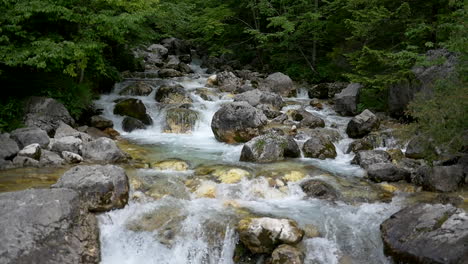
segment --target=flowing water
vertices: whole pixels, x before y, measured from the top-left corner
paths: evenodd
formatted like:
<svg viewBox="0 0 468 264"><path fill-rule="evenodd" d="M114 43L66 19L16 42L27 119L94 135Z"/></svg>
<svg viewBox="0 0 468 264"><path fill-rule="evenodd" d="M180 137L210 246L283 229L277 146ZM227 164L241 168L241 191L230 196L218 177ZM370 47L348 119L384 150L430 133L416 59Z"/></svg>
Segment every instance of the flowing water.
<svg viewBox="0 0 468 264"><path fill-rule="evenodd" d="M343 153L351 141L344 132L349 118L339 116L328 106L319 112L308 106L307 110L324 118L327 127L337 129L344 139L336 143L338 155L335 159L322 160L303 158L268 164L258 164L239 162L242 145L229 145L216 141L210 127L212 117L221 104L232 101L232 95L220 93L211 101L206 101L194 93L196 89L204 87L208 77L198 66L192 66L196 73L185 77L164 80L156 79L146 80L156 89L165 82L182 84L189 92L194 102L191 107L201 115L193 134L174 134L162 133L165 111L154 99L154 92L148 96L134 97L143 100L155 124L144 130L139 130L129 133L123 132L120 125L123 118L112 114L116 99L129 97L117 95L119 91L134 80L128 80L116 85L114 92L103 96L95 103L104 110L103 115L114 121L115 127L124 138L142 150L142 156L146 161L153 162L174 158L188 161L192 170L182 171L164 171L146 168L127 170L132 183L132 198L126 208L99 215L101 233L102 263L108 264L123 263L156 263L160 264L211 263L234 263L233 258L238 240L235 228L239 220L246 217L264 216L295 219L303 230L315 225L322 236L314 238L305 237L299 246L306 254L305 263L390 263L383 253L379 229L380 223L401 208L405 202L404 194L382 201L382 190L362 179L365 171L349 163L354 155ZM335 202L307 198L299 186L301 182L311 178L322 179L336 187L348 200ZM203 175L200 168L216 168L223 171L239 167L246 175L236 183L226 183ZM272 178L287 174L306 176L296 181L284 181L284 186L271 185ZM292 99L282 111L298 107L308 102L306 93L300 92L298 97ZM143 182L147 188L138 189Z"/></svg>

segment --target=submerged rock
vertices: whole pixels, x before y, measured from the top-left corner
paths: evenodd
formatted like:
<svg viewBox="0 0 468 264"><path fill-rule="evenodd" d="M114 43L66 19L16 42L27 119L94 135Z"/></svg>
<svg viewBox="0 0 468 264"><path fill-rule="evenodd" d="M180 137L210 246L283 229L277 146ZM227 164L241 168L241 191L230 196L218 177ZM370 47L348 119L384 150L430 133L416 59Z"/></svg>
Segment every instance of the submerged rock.
<svg viewBox="0 0 468 264"><path fill-rule="evenodd" d="M223 105L215 114L212 120L211 127L215 136L218 141L229 143L241 143L246 142L259 135L267 122L266 116L259 110L245 102L236 102Z"/></svg>
<svg viewBox="0 0 468 264"><path fill-rule="evenodd" d="M395 262L402 263L441 263L465 263L468 258L468 216L464 210L456 208L450 205L445 205L437 204L433 205L427 204L418 204L406 208L398 212L382 223L380 227L384 244L384 250L385 254L391 256Z"/></svg>
<svg viewBox="0 0 468 264"><path fill-rule="evenodd" d="M141 121L145 124L147 125L151 125L153 123L151 118L147 113L146 108L142 101L138 99L130 98L132 99L126 99L117 103L115 106L113 113L117 115L133 117Z"/></svg>
<svg viewBox="0 0 468 264"><path fill-rule="evenodd" d="M380 125L380 119L376 116L370 111L366 109L360 114L351 119L347 126L346 131L349 137L354 138L359 138L364 136L368 134L372 131L378 129Z"/></svg>
<svg viewBox="0 0 468 264"><path fill-rule="evenodd" d="M187 171L189 168L190 167L188 163L185 161L178 159L168 159L170 160L166 160L162 161L152 164L152 168L162 170L185 171Z"/></svg>
<svg viewBox="0 0 468 264"><path fill-rule="evenodd" d="M362 85L357 83L351 83L343 90L339 93L334 96L335 105L334 107L337 112L341 114L346 116L353 115L357 114L357 105L359 101L360 90L362 87Z"/></svg>
<svg viewBox="0 0 468 264"><path fill-rule="evenodd" d="M296 158L300 156L300 149L295 141L292 137L288 137L282 136L275 134L268 134L253 138L252 140L245 144L241 152L240 161L261 162L270 162L282 160L286 157Z"/></svg>
<svg viewBox="0 0 468 264"><path fill-rule="evenodd" d="M76 190L82 197L84 202L87 206L88 210L95 212L99 212L108 211L113 209L122 208L127 204L129 195L129 184L127 176L125 172L121 167L110 165L103 166L99 165L87 166L82 165L74 167L63 174L60 178L57 183L51 186L55 188L64 188Z"/></svg>
<svg viewBox="0 0 468 264"><path fill-rule="evenodd" d="M25 109L24 122L26 126L35 127L40 128L45 131L51 136L54 134L55 130L62 122L69 125L73 125L74 121L66 108L59 102L51 98L39 97L30 97L25 103ZM40 143L38 142L31 142L34 143Z"/></svg>
<svg viewBox="0 0 468 264"><path fill-rule="evenodd" d="M303 146L303 152L305 157L323 159L330 158L334 158L337 156L336 149L334 145L331 141L324 137L315 137L306 141L304 145Z"/></svg>
<svg viewBox="0 0 468 264"><path fill-rule="evenodd" d="M338 198L339 194L337 190L332 186L324 181L312 179L304 182L301 185L301 187L304 192L308 197L329 200L334 200Z"/></svg>
<svg viewBox="0 0 468 264"><path fill-rule="evenodd" d="M243 244L253 253L271 253L279 244L289 244L293 245L299 243L304 235L304 231L300 229L295 221L287 219L277 219L265 217L261 218L250 218L242 220L238 223L237 229L239 233L239 237Z"/></svg>
<svg viewBox="0 0 468 264"><path fill-rule="evenodd" d="M166 115L164 131L166 133L176 133L178 134L189 133L193 131L198 120L199 116L198 112L190 109L178 108L172 108L167 110Z"/></svg>
<svg viewBox="0 0 468 264"><path fill-rule="evenodd" d="M13 192L0 194L0 213L2 217L0 223L0 236L3 240L0 244L0 263L46 263L55 264L100 263L100 248L98 223L94 215L90 214L83 207L78 193L69 189L30 189L25 191Z"/></svg>

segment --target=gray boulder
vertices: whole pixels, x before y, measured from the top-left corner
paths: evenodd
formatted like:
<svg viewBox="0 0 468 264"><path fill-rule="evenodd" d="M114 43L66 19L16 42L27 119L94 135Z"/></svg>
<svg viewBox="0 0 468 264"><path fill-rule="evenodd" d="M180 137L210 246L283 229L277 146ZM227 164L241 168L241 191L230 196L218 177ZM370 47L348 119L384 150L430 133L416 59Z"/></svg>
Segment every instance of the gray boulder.
<svg viewBox="0 0 468 264"><path fill-rule="evenodd" d="M300 156L300 150L295 140L291 137L286 137L271 133L266 135L259 136L254 138L245 144L241 152L240 161L255 162L270 162L282 160L286 157L296 158Z"/></svg>
<svg viewBox="0 0 468 264"><path fill-rule="evenodd" d="M308 128L300 128L295 136L296 139L301 140L306 140L310 138L317 137L323 137L327 140L332 142L336 142L342 139L342 137L339 132L335 129L327 128L316 128L312 129Z"/></svg>
<svg viewBox="0 0 468 264"><path fill-rule="evenodd" d="M357 114L357 105L359 101L360 90L362 87L362 85L357 83L351 83L343 90L339 93L334 96L335 108L336 112L343 115L350 116Z"/></svg>
<svg viewBox="0 0 468 264"><path fill-rule="evenodd" d="M127 204L129 195L129 184L127 176L124 170L120 167L112 165L103 166L99 165L88 166L80 165L72 168L63 174L60 178L57 183L52 186L54 188L63 188L72 189L78 192L81 196L89 211L98 212L108 211L114 209L122 208Z"/></svg>
<svg viewBox="0 0 468 264"><path fill-rule="evenodd" d="M42 150L41 156L39 161L39 165L43 167L50 166L60 166L64 164L65 164L65 160L58 154L54 152L47 150Z"/></svg>
<svg viewBox="0 0 468 264"><path fill-rule="evenodd" d="M457 190L463 183L464 179L464 175L462 166L458 165L454 165L450 166L433 166L435 167L424 166L419 168L416 173L416 179L414 179L415 183L422 183L423 188L428 191L447 192L452 192Z"/></svg>
<svg viewBox="0 0 468 264"><path fill-rule="evenodd" d="M104 116L92 116L90 120L90 125L93 127L104 130L104 129L108 128L112 128L114 124L113 125L113 121L103 117Z"/></svg>
<svg viewBox="0 0 468 264"><path fill-rule="evenodd" d="M308 89L308 92L309 98L314 98L325 99L332 98L335 94L340 92L347 87L348 83L339 82L336 82L332 83L321 83L313 86Z"/></svg>
<svg viewBox="0 0 468 264"><path fill-rule="evenodd" d="M303 191L307 196L307 197L321 199L330 200L334 200L338 198L339 197L339 193L338 192L334 187L327 183L323 181L314 179L309 180L304 182L300 185Z"/></svg>
<svg viewBox="0 0 468 264"><path fill-rule="evenodd" d="M347 126L346 131L349 137L354 138L360 138L368 134L372 131L378 129L380 125L380 119L376 116L370 111L366 109L360 114L351 119Z"/></svg>
<svg viewBox="0 0 468 264"><path fill-rule="evenodd" d="M260 104L256 106L256 108L263 112L268 119L273 119L281 115L282 115L282 113L274 108L274 107L269 104Z"/></svg>
<svg viewBox="0 0 468 264"><path fill-rule="evenodd" d="M84 144L82 152L83 154L83 158L89 160L97 162L112 162L110 163L124 162L127 158L124 152L122 152L115 142L111 139L102 137L92 141Z"/></svg>
<svg viewBox="0 0 468 264"><path fill-rule="evenodd" d="M271 259L271 264L303 264L305 256L304 253L299 250L295 247L285 244L279 246L272 252Z"/></svg>
<svg viewBox="0 0 468 264"><path fill-rule="evenodd" d="M246 102L235 102L233 103L229 103L224 105L214 114L211 125L212 130L217 140L222 142L231 143L244 143L259 135L263 129L267 122L267 117L259 110L250 105Z"/></svg>
<svg viewBox="0 0 468 264"><path fill-rule="evenodd" d="M38 160L32 158L21 156L16 156L12 161L14 166L17 167L38 167L40 164Z"/></svg>
<svg viewBox="0 0 468 264"><path fill-rule="evenodd" d="M178 69L178 68L180 61L178 57L174 55L169 55L165 63L164 67L170 69Z"/></svg>
<svg viewBox="0 0 468 264"><path fill-rule="evenodd" d="M71 153L82 154L83 144L82 140L72 136L68 136L57 139L52 139L49 149L57 153L61 153L64 151L73 152Z"/></svg>
<svg viewBox="0 0 468 264"><path fill-rule="evenodd" d="M150 94L153 90L152 86L149 83L141 81L137 81L139 82L132 83L121 91L120 90L119 95L123 95L140 96L146 96ZM92 120L91 119L91 125L98 128L102 128L98 127L93 124ZM110 126L105 127L106 128Z"/></svg>
<svg viewBox="0 0 468 264"><path fill-rule="evenodd" d="M303 152L305 157L321 159L331 158L335 158L337 156L336 149L334 145L330 140L325 137L324 137L318 136L320 137L315 137L311 138L304 143L303 148Z"/></svg>
<svg viewBox="0 0 468 264"><path fill-rule="evenodd" d="M367 170L368 178L375 182L394 182L402 180L410 179L410 172L398 167L392 163L375 163L377 164L372 164L368 166Z"/></svg>
<svg viewBox="0 0 468 264"><path fill-rule="evenodd" d="M271 105L272 109L277 111L281 109L284 102L281 96L280 95L255 89L255 90L248 91L240 94L236 95L234 99L235 102L240 101L244 101L255 107L261 104L267 105Z"/></svg>
<svg viewBox="0 0 468 264"><path fill-rule="evenodd" d="M160 44L152 44L146 49L150 52L156 55L161 59L163 59L167 58L169 51L167 48Z"/></svg>
<svg viewBox="0 0 468 264"><path fill-rule="evenodd" d="M293 245L298 243L303 239L304 231L300 229L295 221L287 219L277 219L265 217L260 218L249 218L241 220L238 224L237 229L239 233L239 238L246 247L253 253L271 253L279 244L289 244Z"/></svg>
<svg viewBox="0 0 468 264"><path fill-rule="evenodd" d="M183 73L177 70L173 69L162 69L158 71L158 73L159 77L164 78L169 78L182 77L183 75Z"/></svg>
<svg viewBox="0 0 468 264"><path fill-rule="evenodd" d="M260 83L259 84L259 89L264 91L268 91L283 96L291 96L295 95L296 91L293 82L290 77L280 72L275 72L277 73L270 74L265 80Z"/></svg>
<svg viewBox="0 0 468 264"><path fill-rule="evenodd" d="M87 134L74 129L68 125L64 123L61 123L59 127L56 129L54 137L55 139L59 139L65 137L71 137L69 136L75 137L83 141L84 142L88 142L92 140L91 136Z"/></svg>
<svg viewBox="0 0 468 264"><path fill-rule="evenodd" d="M26 126L37 127L42 129L52 136L55 130L60 124L61 122L65 123L69 125L73 125L74 121L67 110L64 105L57 101L51 98L39 97L31 97L26 101L25 106L25 111L24 122Z"/></svg>
<svg viewBox="0 0 468 264"><path fill-rule="evenodd" d="M177 84L175 85L163 85L159 87L155 95L155 100L158 102L166 104L184 104L191 103L193 102L189 95L182 85Z"/></svg>
<svg viewBox="0 0 468 264"><path fill-rule="evenodd" d="M23 191L13 192L0 194L0 236L3 240L0 244L0 263L24 264L29 263L70 264L81 263L100 263L100 255L99 228L96 218L83 207L78 193L69 189L32 189Z"/></svg>
<svg viewBox="0 0 468 264"><path fill-rule="evenodd" d="M288 111L288 114L293 121L299 122L299 127L302 128L321 128L325 127L325 123L324 120L317 116L301 108L302 109Z"/></svg>
<svg viewBox="0 0 468 264"><path fill-rule="evenodd" d="M31 158L37 160L39 160L41 156L41 149L39 144L35 143L25 147L20 151L18 152L18 156L26 157Z"/></svg>
<svg viewBox="0 0 468 264"><path fill-rule="evenodd" d="M0 134L0 147L1 145L0 152L0 160L9 159L13 158L18 152L19 150L18 143L17 145L16 141L10 138L10 135L5 133L6 134Z"/></svg>
<svg viewBox="0 0 468 264"><path fill-rule="evenodd" d="M367 170L370 165L380 163L390 163L391 159L390 155L386 152L382 150L365 150L361 151L358 151L358 152L354 158L351 163L359 165L363 168Z"/></svg>
<svg viewBox="0 0 468 264"><path fill-rule="evenodd" d="M25 128L20 128L15 130L11 132L10 137L16 141L18 145L18 147L22 149L26 146L36 143L38 143L41 147L42 148L46 148L49 144L50 140L48 135L47 132L39 128L35 127L27 127Z"/></svg>
<svg viewBox="0 0 468 264"><path fill-rule="evenodd" d="M346 153L350 153L352 152L356 153L363 150L370 150L374 149L374 145L365 138L361 138L363 139L358 139L350 143L346 152Z"/></svg>
<svg viewBox="0 0 468 264"><path fill-rule="evenodd" d="M433 204L418 204L403 209L393 215L381 224L380 228L383 242L385 254L392 257L395 263L408 263L423 264L427 263L442 264L460 264L467 263L468 257L468 216L464 210L456 208L451 205Z"/></svg>
<svg viewBox="0 0 468 264"><path fill-rule="evenodd" d="M137 129L145 129L146 127L146 125L138 119L131 117L126 116L122 122L122 129L127 132L131 132Z"/></svg>
<svg viewBox="0 0 468 264"><path fill-rule="evenodd" d="M188 73L193 73L193 71L190 67L190 66L183 62L180 62L178 65L177 69L181 72L183 73L190 74Z"/></svg>
<svg viewBox="0 0 468 264"><path fill-rule="evenodd" d="M234 92L239 89L242 85L242 80L235 75L234 73L228 71L224 71L222 72L217 74L217 83L219 87L220 90L224 92Z"/></svg>
<svg viewBox="0 0 468 264"><path fill-rule="evenodd" d="M73 164L83 162L83 158L79 155L78 154L66 151L63 151L61 154L61 155L66 162L69 163Z"/></svg>
<svg viewBox="0 0 468 264"><path fill-rule="evenodd" d="M408 144L405 152L405 156L408 158L419 159L423 159L429 157L433 157L437 155L437 153L431 141L421 136L417 136L410 140Z"/></svg>
<svg viewBox="0 0 468 264"><path fill-rule="evenodd" d="M167 110L166 115L164 127L164 132L169 133L176 133L180 134L187 133L191 133L195 128L197 122L199 118L199 112L190 109L178 108L171 108Z"/></svg>
<svg viewBox="0 0 468 264"><path fill-rule="evenodd" d="M150 125L153 123L151 118L147 113L146 108L142 101L138 99L130 98L132 99L126 99L117 103L114 108L114 109L113 113L117 115L133 117L141 121L145 124Z"/></svg>

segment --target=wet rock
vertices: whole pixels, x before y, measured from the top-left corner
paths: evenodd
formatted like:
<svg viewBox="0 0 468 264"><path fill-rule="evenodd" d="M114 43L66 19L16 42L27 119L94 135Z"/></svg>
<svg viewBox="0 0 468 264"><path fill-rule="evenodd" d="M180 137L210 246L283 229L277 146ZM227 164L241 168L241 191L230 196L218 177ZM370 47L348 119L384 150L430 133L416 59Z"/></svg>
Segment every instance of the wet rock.
<svg viewBox="0 0 468 264"><path fill-rule="evenodd" d="M167 133L178 133L176 134L190 133L194 130L199 117L198 112L190 109L176 108L172 108L167 110L166 114L164 132Z"/></svg>
<svg viewBox="0 0 468 264"><path fill-rule="evenodd" d="M309 128L313 129L314 128L325 127L325 123L324 120L317 116L309 112L304 109L300 109L296 110L291 110L287 112L287 115L289 115L293 121L300 122L298 127L305 128Z"/></svg>
<svg viewBox="0 0 468 264"><path fill-rule="evenodd" d="M178 57L174 55L169 55L164 66L165 68L172 69L178 69L180 61Z"/></svg>
<svg viewBox="0 0 468 264"><path fill-rule="evenodd" d="M359 101L359 96L362 85L357 83L351 83L343 90L339 93L334 96L335 105L334 107L337 112L343 115L349 116L350 115L357 115L357 105Z"/></svg>
<svg viewBox="0 0 468 264"><path fill-rule="evenodd" d="M304 231L300 229L295 221L287 219L277 219L264 217L262 218L249 218L240 221L237 227L239 233L239 237L243 244L253 253L271 253L279 244L289 244L293 245L299 243L304 235Z"/></svg>
<svg viewBox="0 0 468 264"><path fill-rule="evenodd" d="M181 77L184 75L181 72L174 69L162 69L158 71L158 73L161 78L170 78Z"/></svg>
<svg viewBox="0 0 468 264"><path fill-rule="evenodd" d="M217 185L215 182L209 181L202 181L200 185L198 186L194 193L195 193L196 197L201 198L209 198L213 199L216 198L216 191Z"/></svg>
<svg viewBox="0 0 468 264"><path fill-rule="evenodd" d="M217 82L220 90L224 92L235 92L242 84L242 80L236 76L232 72L224 71L222 72L217 74Z"/></svg>
<svg viewBox="0 0 468 264"><path fill-rule="evenodd" d="M244 102L236 102L223 105L215 114L212 120L211 127L215 136L218 141L229 143L241 143L246 142L259 135L267 122L267 117L259 110Z"/></svg>
<svg viewBox="0 0 468 264"><path fill-rule="evenodd" d="M114 209L122 208L127 204L129 195L129 185L127 176L124 170L120 167L112 165L103 166L99 165L88 166L80 165L72 168L63 174L60 178L57 183L52 186L54 188L65 188L74 190L78 192L89 210L93 212L102 212Z"/></svg>
<svg viewBox="0 0 468 264"><path fill-rule="evenodd" d="M0 160L9 159L13 158L19 151L19 149L18 145L15 140L11 139L9 134L3 133L5 134L0 134L0 147L1 145L0 152Z"/></svg>
<svg viewBox="0 0 468 264"><path fill-rule="evenodd" d="M207 83L205 84L209 87L212 87L216 85L218 85L217 75L213 74L215 75L212 75L207 78Z"/></svg>
<svg viewBox="0 0 468 264"><path fill-rule="evenodd" d="M309 105L317 109L321 110L323 109L323 105L318 99L314 98L309 102Z"/></svg>
<svg viewBox="0 0 468 264"><path fill-rule="evenodd" d="M15 130L11 132L10 137L17 142L19 148L24 148L24 147L32 144L37 143L42 147L40 148L46 148L49 144L50 140L46 132L46 131L43 130L39 128L31 127L27 127L25 128L20 128Z"/></svg>
<svg viewBox="0 0 468 264"><path fill-rule="evenodd" d="M201 97L203 100L208 101L214 101L219 99L219 97L217 93L211 89L207 88L198 88L200 89L196 89L195 94Z"/></svg>
<svg viewBox="0 0 468 264"><path fill-rule="evenodd" d="M315 198L329 200L333 200L338 199L339 195L336 189L332 186L324 181L312 179L302 183L301 186L302 189L307 196L311 198Z"/></svg>
<svg viewBox="0 0 468 264"><path fill-rule="evenodd" d="M198 167L197 167L195 171L195 175L200 178L206 178L216 180L214 181L227 184L238 183L243 179L251 176L252 175L248 170L241 168L231 166L223 165L203 165Z"/></svg>
<svg viewBox="0 0 468 264"><path fill-rule="evenodd" d="M28 157L20 156L16 156L12 161L14 166L19 167L38 167L39 165L39 161Z"/></svg>
<svg viewBox="0 0 468 264"><path fill-rule="evenodd" d="M112 128L107 128L102 131L109 136L110 136L110 138L114 139L114 140L119 138L120 134L119 132Z"/></svg>
<svg viewBox="0 0 468 264"><path fill-rule="evenodd" d="M263 91L267 91L284 96L291 96L295 94L296 90L294 86L293 82L290 77L280 72L275 72L277 73L270 74L265 80L260 83L259 84L259 89Z"/></svg>
<svg viewBox="0 0 468 264"><path fill-rule="evenodd" d="M132 98L130 99L126 99L120 102L119 102L115 105L113 113L117 115L126 116L132 117L137 119L147 125L151 125L152 121L151 117L147 114L146 108L142 101L138 99L134 99Z"/></svg>
<svg viewBox="0 0 468 264"><path fill-rule="evenodd" d="M282 106L284 102L281 96L273 93L262 91L255 89L257 90L253 90L242 93L235 96L234 101L236 102L240 101L244 101L255 107L261 104L263 104L270 105L275 111L281 110Z"/></svg>
<svg viewBox="0 0 468 264"><path fill-rule="evenodd" d="M275 108L268 104L260 104L256 106L256 108L262 111L268 119L273 119L283 114L279 111L275 110Z"/></svg>
<svg viewBox="0 0 468 264"><path fill-rule="evenodd" d="M410 179L410 173L407 171L398 167L392 163L375 163L377 164L372 164L368 166L367 171L369 179L376 182L384 182L382 181L390 182L394 182L402 180Z"/></svg>
<svg viewBox="0 0 468 264"><path fill-rule="evenodd" d="M25 103L25 111L24 122L26 126L35 127L40 128L45 131L51 136L52 136L56 129L60 124L62 122L69 125L73 125L74 121L70 115L67 109L59 102L51 98L39 97L30 97ZM40 143L38 142L30 142L33 143Z"/></svg>
<svg viewBox="0 0 468 264"><path fill-rule="evenodd" d="M167 38L162 40L161 43L164 47L168 49L169 54L179 55L186 54L190 54L190 46L183 40L171 37L172 38Z"/></svg>
<svg viewBox="0 0 468 264"><path fill-rule="evenodd" d="M303 264L305 256L303 252L294 247L289 245L284 244L279 246L272 252L271 259L271 264Z"/></svg>
<svg viewBox="0 0 468 264"><path fill-rule="evenodd" d="M122 122L122 129L127 132L131 132L137 129L145 129L146 127L146 125L138 119L131 117L126 116Z"/></svg>
<svg viewBox="0 0 468 264"><path fill-rule="evenodd" d="M245 144L241 152L240 161L255 162L270 162L282 160L286 157L296 158L300 156L300 150L295 140L291 137L286 137L271 133L266 135L259 136L254 138Z"/></svg>
<svg viewBox="0 0 468 264"><path fill-rule="evenodd" d="M140 81L133 83L128 86L118 93L120 94L119 95L141 96L146 96L150 94L153 90L152 86L149 83L141 81ZM92 119L91 121L91 125L98 128L102 129L107 128L105 127L103 128L93 125ZM107 126L107 127L111 127L112 126Z"/></svg>
<svg viewBox="0 0 468 264"><path fill-rule="evenodd" d="M66 151L63 151L61 154L61 155L66 162L72 164L79 163L83 162L83 158L79 155L78 154Z"/></svg>
<svg viewBox="0 0 468 264"><path fill-rule="evenodd" d="M0 263L39 263L62 264L87 263L100 263L100 248L98 223L94 215L88 213L84 210L78 193L69 189L31 189L23 191L0 194L0 214L3 218L0 222L0 236L3 240L0 244Z"/></svg>
<svg viewBox="0 0 468 264"><path fill-rule="evenodd" d="M152 168L162 170L182 171L187 171L189 168L190 167L188 163L185 161L178 159L168 159L170 160L166 160L162 161L152 164Z"/></svg>
<svg viewBox="0 0 468 264"><path fill-rule="evenodd" d="M324 137L313 137L315 138L311 138L304 143L303 148L303 152L305 157L321 159L331 158L335 158L337 155L336 150L334 145L331 141Z"/></svg>
<svg viewBox="0 0 468 264"><path fill-rule="evenodd" d="M190 67L190 66L183 62L180 62L177 67L178 70L183 73L190 74L188 73L193 73L193 71Z"/></svg>
<svg viewBox="0 0 468 264"><path fill-rule="evenodd" d="M40 166L46 167L47 166L60 166L64 164L65 164L65 160L58 154L54 152L47 150L41 150L41 156L39 162Z"/></svg>
<svg viewBox="0 0 468 264"><path fill-rule="evenodd" d="M163 59L167 58L169 51L167 48L160 44L153 44L149 46L147 50L150 52L151 52L156 55L161 59Z"/></svg>
<svg viewBox="0 0 468 264"><path fill-rule="evenodd" d="M374 147L368 140L364 139L359 139L357 140L356 140L351 143L350 144L346 152L346 153L350 153L352 152L356 153L363 150L370 150L374 149Z"/></svg>
<svg viewBox="0 0 468 264"><path fill-rule="evenodd" d="M20 151L18 152L18 156L21 156L31 158L37 160L39 160L41 156L41 149L39 144L35 143L36 144L32 144L25 147Z"/></svg>
<svg viewBox="0 0 468 264"><path fill-rule="evenodd" d="M327 140L329 141L336 142L342 139L342 137L339 132L335 129L327 128L316 128L312 129L308 128L299 128L295 138L301 140L305 140L309 138L318 137L323 137Z"/></svg>
<svg viewBox="0 0 468 264"><path fill-rule="evenodd" d="M409 141L405 152L405 156L408 158L417 159L422 159L436 155L437 155L434 147L430 140L424 138L420 136L417 136Z"/></svg>
<svg viewBox="0 0 468 264"><path fill-rule="evenodd" d="M454 165L450 166L433 166L435 167L424 166L418 169L417 174L420 179L416 183L420 182L425 190L431 191L444 192L449 192L456 191L463 183L464 179L463 168L459 165Z"/></svg>
<svg viewBox="0 0 468 264"><path fill-rule="evenodd" d="M186 91L182 85L177 84L175 85L164 85L160 86L156 93L155 97L156 101L161 103L168 104L184 104L191 103L193 102Z"/></svg>
<svg viewBox="0 0 468 264"><path fill-rule="evenodd" d="M192 62L192 55L190 54L183 54L179 55L179 60L184 63L189 64Z"/></svg>
<svg viewBox="0 0 468 264"><path fill-rule="evenodd" d="M85 130L87 134L91 137L91 141L97 139L101 137L105 137L110 138L110 136L106 133L94 127L86 127ZM86 143L90 141L84 141Z"/></svg>
<svg viewBox="0 0 468 264"><path fill-rule="evenodd" d="M82 140L72 136L68 136L62 138L56 139L52 139L49 147L50 149L51 150L55 152L60 153L64 151L68 151L73 153L80 154L82 153L83 145L83 144Z"/></svg>
<svg viewBox="0 0 468 264"><path fill-rule="evenodd" d="M354 138L360 138L368 134L372 131L378 129L380 125L380 119L376 116L370 111L366 109L360 114L351 119L347 126L346 131L349 137Z"/></svg>
<svg viewBox="0 0 468 264"><path fill-rule="evenodd" d="M380 163L390 163L391 159L390 155L386 152L382 150L365 150L363 151L359 151L354 158L351 163L359 165L363 168L367 170L370 165Z"/></svg>
<svg viewBox="0 0 468 264"><path fill-rule="evenodd" d="M456 208L450 205L445 205L437 204L433 205L427 204L418 204L403 209L392 216L382 223L380 227L384 244L384 250L385 254L392 257L395 262L402 263L465 263L468 258L468 216L464 210Z"/></svg>
<svg viewBox="0 0 468 264"><path fill-rule="evenodd" d="M83 154L83 158L89 160L97 162L113 162L111 163L123 162L127 159L126 155L120 149L112 139L106 138L100 138L84 144L82 152Z"/></svg>
<svg viewBox="0 0 468 264"><path fill-rule="evenodd" d="M309 98L314 98L325 99L332 98L335 94L340 92L347 87L348 83L339 82L335 82L333 83L321 83L317 85L315 85L308 89L308 94Z"/></svg>

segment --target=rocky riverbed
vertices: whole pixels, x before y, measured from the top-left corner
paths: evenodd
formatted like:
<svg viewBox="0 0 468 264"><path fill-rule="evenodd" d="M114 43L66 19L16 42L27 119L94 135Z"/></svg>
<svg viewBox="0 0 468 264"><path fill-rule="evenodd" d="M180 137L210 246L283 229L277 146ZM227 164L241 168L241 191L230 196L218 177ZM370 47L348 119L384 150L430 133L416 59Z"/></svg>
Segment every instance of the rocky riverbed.
<svg viewBox="0 0 468 264"><path fill-rule="evenodd" d="M467 155L462 154L431 164L421 159L427 150L417 137L406 143L394 134L400 123L384 114L358 110L360 84L331 83L314 86L297 85L284 73L265 74L246 70L237 70L212 58L199 59L185 42L175 39L166 40L134 52L145 61L146 72L124 73L127 78L110 93L102 95L95 103L101 111L90 117L86 124L76 124L61 103L49 98L31 98L26 107L25 127L0 136L0 192L0 233L5 242L0 245L0 263L231 263L464 263L468 257Z"/></svg>

